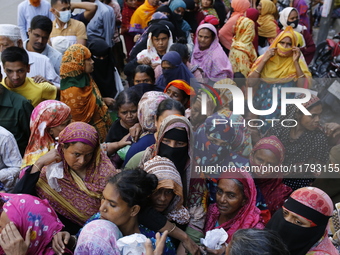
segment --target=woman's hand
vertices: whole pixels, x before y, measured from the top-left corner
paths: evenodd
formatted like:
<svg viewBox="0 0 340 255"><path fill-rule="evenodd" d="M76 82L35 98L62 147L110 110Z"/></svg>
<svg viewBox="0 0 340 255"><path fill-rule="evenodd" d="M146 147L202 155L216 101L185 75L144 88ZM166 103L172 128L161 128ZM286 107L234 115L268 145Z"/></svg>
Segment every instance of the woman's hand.
<svg viewBox="0 0 340 255"><path fill-rule="evenodd" d="M187 237L185 241L182 242L182 244L185 249L185 250L189 251L190 254L195 255L200 255L201 253L201 252L198 245L189 237Z"/></svg>
<svg viewBox="0 0 340 255"><path fill-rule="evenodd" d="M268 48L263 57L263 61L265 61L265 62L269 60L269 59L275 55L277 47L276 49L276 47L274 48Z"/></svg>
<svg viewBox="0 0 340 255"><path fill-rule="evenodd" d="M61 158L59 152L58 153L57 149L52 149L52 150L48 152L44 155L39 158L35 163L34 165L37 166L32 168L31 174L32 174L38 171L41 171L42 168L47 165L51 164L51 163L56 161L57 162L61 161ZM36 169L36 167L37 167L40 169Z"/></svg>
<svg viewBox="0 0 340 255"><path fill-rule="evenodd" d="M137 63L145 65L151 65L151 59L147 57L146 57L139 59L137 62Z"/></svg>
<svg viewBox="0 0 340 255"><path fill-rule="evenodd" d="M223 244L221 249L215 250L216 249L212 249L205 247L205 251L206 251L208 255L221 255L225 253L226 249L226 245L224 244Z"/></svg>
<svg viewBox="0 0 340 255"><path fill-rule="evenodd" d="M59 255L64 253L65 245L67 245L69 241L71 236L70 233L69 233L65 231L61 231L54 235L52 242L52 247L55 253Z"/></svg>
<svg viewBox="0 0 340 255"><path fill-rule="evenodd" d="M293 62L298 62L301 54L300 48L295 46L293 48L292 46L293 56Z"/></svg>
<svg viewBox="0 0 340 255"><path fill-rule="evenodd" d="M103 97L103 100L104 102L108 107L114 104L115 103L115 99L108 97Z"/></svg>
<svg viewBox="0 0 340 255"><path fill-rule="evenodd" d="M132 139L133 142L137 142L142 131L142 128L140 124L138 123L135 124L135 125L130 128L129 129L129 134L131 135Z"/></svg>
<svg viewBox="0 0 340 255"><path fill-rule="evenodd" d="M0 237L0 245L5 253L7 255L25 255L27 251L30 244L30 240L31 228L28 229L26 233L25 240L23 238L16 227L13 222L9 222L2 231Z"/></svg>
<svg viewBox="0 0 340 255"><path fill-rule="evenodd" d="M168 232L169 231L164 231L162 236L161 237L159 232L156 233L156 247L154 251L152 245L150 238L149 240L148 238L145 244L146 251L146 255L162 255L164 250L166 240Z"/></svg>

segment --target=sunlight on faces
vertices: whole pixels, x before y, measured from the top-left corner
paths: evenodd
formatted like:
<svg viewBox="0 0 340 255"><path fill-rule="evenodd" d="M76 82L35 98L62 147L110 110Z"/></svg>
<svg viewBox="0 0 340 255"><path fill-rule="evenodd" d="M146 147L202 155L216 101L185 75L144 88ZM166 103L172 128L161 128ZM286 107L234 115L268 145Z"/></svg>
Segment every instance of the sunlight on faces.
<svg viewBox="0 0 340 255"><path fill-rule="evenodd" d="M129 128L131 127L138 122L137 113L137 106L132 103L125 103L120 106L118 110L118 117L120 118L121 122L121 123L125 128Z"/></svg>
<svg viewBox="0 0 340 255"><path fill-rule="evenodd" d="M239 211L246 203L246 199L243 193L238 185L231 179L220 179L218 182L217 190L216 195L216 201L218 209L220 213L220 218L225 219L231 219L235 217ZM223 222L219 222L220 224Z"/></svg>
<svg viewBox="0 0 340 255"><path fill-rule="evenodd" d="M94 150L90 145L81 142L77 142L74 144L67 144L70 145L66 148L64 147L62 148L64 155L65 160L69 167L76 172L85 170L87 166L91 161L93 156Z"/></svg>
<svg viewBox="0 0 340 255"><path fill-rule="evenodd" d="M138 214L140 207L136 205L132 207L129 207L127 202L122 199L116 185L108 183L103 191L103 195L102 197L100 209L99 209L102 219L108 220L113 223L117 225L119 228L127 224L130 220L130 219Z"/></svg>

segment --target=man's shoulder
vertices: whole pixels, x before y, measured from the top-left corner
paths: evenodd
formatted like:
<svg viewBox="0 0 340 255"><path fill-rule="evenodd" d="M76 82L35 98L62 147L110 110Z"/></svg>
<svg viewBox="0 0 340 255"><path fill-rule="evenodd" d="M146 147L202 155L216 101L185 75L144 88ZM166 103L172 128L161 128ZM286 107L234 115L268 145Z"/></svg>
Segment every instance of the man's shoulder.
<svg viewBox="0 0 340 255"><path fill-rule="evenodd" d="M85 27L84 23L78 20L71 18L69 22L69 25L74 26L80 27L84 27L85 29Z"/></svg>
<svg viewBox="0 0 340 255"><path fill-rule="evenodd" d="M21 8L27 7L29 3L29 1L28 0L24 0L26 1L22 1L18 6L18 9Z"/></svg>
<svg viewBox="0 0 340 255"><path fill-rule="evenodd" d="M61 52L58 51L48 44L47 44L45 49L42 54L48 57L49 58L58 58L62 56Z"/></svg>
<svg viewBox="0 0 340 255"><path fill-rule="evenodd" d="M10 103L11 104L7 106L13 105L15 109L16 108L21 105L24 107L26 106L24 105L31 105L29 101L23 96L6 88L3 84L3 81L0 85L0 103L2 101L6 101L6 104ZM3 100L1 100L1 99L5 99Z"/></svg>
<svg viewBox="0 0 340 255"><path fill-rule="evenodd" d="M46 56L42 54L36 52L28 51L26 50L29 56L30 62L32 61L30 60L41 61L49 61L49 58Z"/></svg>

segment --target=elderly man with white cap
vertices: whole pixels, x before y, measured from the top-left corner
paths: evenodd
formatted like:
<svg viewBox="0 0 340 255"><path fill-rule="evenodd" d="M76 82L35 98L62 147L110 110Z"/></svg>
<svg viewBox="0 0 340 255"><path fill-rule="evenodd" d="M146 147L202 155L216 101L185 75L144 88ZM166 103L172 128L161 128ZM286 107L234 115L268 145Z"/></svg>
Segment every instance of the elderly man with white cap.
<svg viewBox="0 0 340 255"><path fill-rule="evenodd" d="M35 82L39 83L44 82L48 82L55 85L59 88L60 79L55 70L48 57L38 53L27 51L29 56L29 60L30 70L27 76L33 78ZM13 46L23 47L23 43L21 38L20 31L19 27L15 25L9 24L0 24L0 53L2 52L7 48Z"/></svg>

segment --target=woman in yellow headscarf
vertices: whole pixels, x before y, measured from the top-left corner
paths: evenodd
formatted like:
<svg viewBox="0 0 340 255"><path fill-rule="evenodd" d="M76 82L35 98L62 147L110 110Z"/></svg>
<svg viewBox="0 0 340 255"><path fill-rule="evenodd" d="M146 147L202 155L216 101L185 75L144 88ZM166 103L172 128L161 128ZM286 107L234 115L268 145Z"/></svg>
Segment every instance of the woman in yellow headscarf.
<svg viewBox="0 0 340 255"><path fill-rule="evenodd" d="M311 74L304 59L301 55L300 49L297 46L297 37L292 27L289 26L277 36L267 51L263 55L259 57L253 65L250 73L248 77L248 85L254 87L258 87L256 93L253 98L254 107L259 110L266 110L271 108L273 97L272 91L274 87L278 89L278 106L274 113L259 117L263 119L279 119L281 107L281 88L286 87L292 87L309 88L311 81ZM261 129L262 133L270 127L269 122L264 121L264 124ZM286 98L294 98L295 93L288 93Z"/></svg>
<svg viewBox="0 0 340 255"><path fill-rule="evenodd" d="M259 44L262 48L266 46L266 42L267 40L270 45L274 39L280 31L277 23L275 17L276 16L278 17L277 9L275 4L270 0L261 0L257 8L260 14L258 19L257 22L259 25L258 30L259 40Z"/></svg>
<svg viewBox="0 0 340 255"><path fill-rule="evenodd" d="M233 73L240 72L246 77L247 77L250 71L252 65L255 61L257 57L256 51L252 42L255 36L255 25L253 21L248 18L244 17L240 17L237 22L235 26L235 35L231 46L231 50L229 55L229 59L232 65Z"/></svg>

